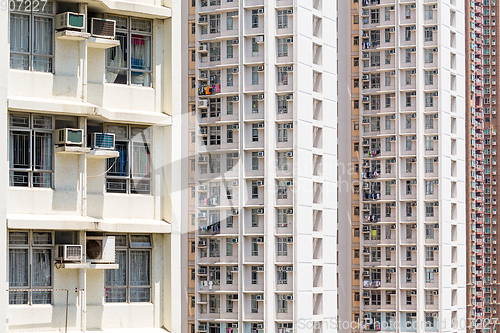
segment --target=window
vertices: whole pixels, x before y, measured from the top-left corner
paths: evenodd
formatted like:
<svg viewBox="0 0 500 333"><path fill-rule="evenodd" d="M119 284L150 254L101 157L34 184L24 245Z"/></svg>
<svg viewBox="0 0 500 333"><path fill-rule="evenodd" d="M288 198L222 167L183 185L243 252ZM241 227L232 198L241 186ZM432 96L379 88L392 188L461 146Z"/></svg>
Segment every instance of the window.
<svg viewBox="0 0 500 333"><path fill-rule="evenodd" d="M106 270L105 275L105 280L106 294L105 299L107 303L124 302L151 302L151 252L152 244L150 235L123 235L115 235L115 263L119 264L119 268Z"/></svg>
<svg viewBox="0 0 500 333"><path fill-rule="evenodd" d="M252 127L252 142L258 142L259 140L259 135L258 128L256 127Z"/></svg>
<svg viewBox="0 0 500 333"><path fill-rule="evenodd" d="M278 95L277 100L278 98L278 108L277 110L278 114L284 114L288 113L288 103L287 96L285 95Z"/></svg>
<svg viewBox="0 0 500 333"><path fill-rule="evenodd" d="M425 27L424 30L424 38L426 42L430 42L433 41L433 31L432 27Z"/></svg>
<svg viewBox="0 0 500 333"><path fill-rule="evenodd" d="M392 174L392 165L391 160L386 160L385 165L386 169L385 167L385 172L390 174L391 172Z"/></svg>
<svg viewBox="0 0 500 333"><path fill-rule="evenodd" d="M257 295L252 295L251 298L251 313L259 313L259 309L258 304Z"/></svg>
<svg viewBox="0 0 500 333"><path fill-rule="evenodd" d="M427 268L426 269L426 283L434 283L434 276L433 269Z"/></svg>
<svg viewBox="0 0 500 333"><path fill-rule="evenodd" d="M227 41L226 44L227 44L226 51L226 58L231 59L233 58L234 54L234 50L233 46L232 41ZM229 69L228 71L228 76L229 74Z"/></svg>
<svg viewBox="0 0 500 333"><path fill-rule="evenodd" d="M406 105L405 103L406 107L410 107L412 106L412 102L411 93L407 92L405 96L406 96Z"/></svg>
<svg viewBox="0 0 500 333"><path fill-rule="evenodd" d="M391 16L390 12L390 8L391 7L387 6L385 8L385 21L390 21Z"/></svg>
<svg viewBox="0 0 500 333"><path fill-rule="evenodd" d="M424 49L424 59L425 63L433 63L433 53L432 49Z"/></svg>
<svg viewBox="0 0 500 333"><path fill-rule="evenodd" d="M411 39L411 27L405 27L405 41L410 41Z"/></svg>
<svg viewBox="0 0 500 333"><path fill-rule="evenodd" d="M287 39L285 38L279 38L278 41L278 57L287 57L288 55L288 46Z"/></svg>
<svg viewBox="0 0 500 333"><path fill-rule="evenodd" d="M285 228L289 226L288 222L287 209L278 209L278 214L277 227L280 228Z"/></svg>
<svg viewBox="0 0 500 333"><path fill-rule="evenodd" d="M288 189L287 182L282 180L279 180L277 186L277 199L287 199L288 197Z"/></svg>
<svg viewBox="0 0 500 333"><path fill-rule="evenodd" d="M36 114L29 114L13 113L9 115L9 179L10 186L29 187L40 187L51 188L53 176L53 138L54 120L52 116Z"/></svg>
<svg viewBox="0 0 500 333"><path fill-rule="evenodd" d="M288 19L287 10L278 10L278 22L277 20L278 25L278 29L283 29L288 28Z"/></svg>
<svg viewBox="0 0 500 333"><path fill-rule="evenodd" d="M391 185L390 181L386 181L385 184L385 192L387 196L390 196L391 194ZM390 206L386 204L386 209L389 213L390 215ZM387 216L385 217L391 217L389 216L391 215Z"/></svg>
<svg viewBox="0 0 500 333"><path fill-rule="evenodd" d="M385 53L385 64L391 64L391 54L389 50L386 50Z"/></svg>
<svg viewBox="0 0 500 333"><path fill-rule="evenodd" d="M230 257L233 256L233 243L231 238L226 238L226 256Z"/></svg>
<svg viewBox="0 0 500 333"><path fill-rule="evenodd" d="M196 25L195 23L191 23L191 34L194 35L196 34ZM192 61L194 61L193 59Z"/></svg>
<svg viewBox="0 0 500 333"><path fill-rule="evenodd" d="M392 144L391 139L390 137L386 137L385 140L385 151L391 151Z"/></svg>
<svg viewBox="0 0 500 333"><path fill-rule="evenodd" d="M287 237L281 238L283 237L278 237L277 240L277 255L280 256L287 256L288 254L287 247L288 243L287 245L288 238Z"/></svg>
<svg viewBox="0 0 500 333"><path fill-rule="evenodd" d="M405 117L405 128L407 129L411 129L412 127L412 115L410 114L406 114Z"/></svg>
<svg viewBox="0 0 500 333"><path fill-rule="evenodd" d="M425 297L426 303L424 304L429 305L434 305L434 298L433 291L431 290L426 290L425 293Z"/></svg>
<svg viewBox="0 0 500 333"><path fill-rule="evenodd" d="M434 141L432 137L430 136L426 136L425 139L425 147L426 151L433 151L434 149Z"/></svg>
<svg viewBox="0 0 500 333"><path fill-rule="evenodd" d="M252 199L257 199L259 198L258 187L257 181L252 181Z"/></svg>
<svg viewBox="0 0 500 333"><path fill-rule="evenodd" d="M226 17L226 30L233 30L234 26L234 21L233 16L237 16L238 14L237 10L232 12L227 12Z"/></svg>
<svg viewBox="0 0 500 333"><path fill-rule="evenodd" d="M226 295L226 312L229 313L233 313L234 304L233 303L233 299L232 297L230 298L231 295ZM231 283L232 285L232 280Z"/></svg>
<svg viewBox="0 0 500 333"><path fill-rule="evenodd" d="M411 173L412 171L412 165L413 167L412 159L408 158L407 158L405 162L406 162L406 173Z"/></svg>
<svg viewBox="0 0 500 333"><path fill-rule="evenodd" d="M412 215L412 208L411 203L407 202L406 205L406 217L411 217Z"/></svg>
<svg viewBox="0 0 500 333"><path fill-rule="evenodd" d="M258 241L257 243L258 238L254 237L252 237L251 248L251 255L253 256L257 256L259 255L258 246Z"/></svg>
<svg viewBox="0 0 500 333"><path fill-rule="evenodd" d="M232 69L228 69L226 70L227 74L227 81L226 83L227 87L232 87L233 85L233 73Z"/></svg>
<svg viewBox="0 0 500 333"><path fill-rule="evenodd" d="M411 151L412 149L412 141L410 136L406 136L406 151Z"/></svg>
<svg viewBox="0 0 500 333"><path fill-rule="evenodd" d="M252 152L252 170L254 171L259 170L259 163L258 152Z"/></svg>
<svg viewBox="0 0 500 333"><path fill-rule="evenodd" d="M9 291L9 304L52 304L52 292L43 289L51 289L53 284L53 256L54 236L52 232L44 232L10 231L9 236L9 288L17 291ZM27 289L36 289L36 291L30 291Z"/></svg>
<svg viewBox="0 0 500 333"><path fill-rule="evenodd" d="M106 17L116 21L116 34L115 38L120 41L120 45L106 50L106 81L109 83L126 84L150 87L152 82L152 21L150 20L112 15Z"/></svg>
<svg viewBox="0 0 500 333"><path fill-rule="evenodd" d="M426 217L434 217L434 203L426 203L425 206Z"/></svg>
<svg viewBox="0 0 500 333"><path fill-rule="evenodd" d="M33 10L31 7L31 1L18 3L11 3L10 9L10 69L30 70L50 73L53 71L54 51L54 4L51 2L41 2L37 7L33 1Z"/></svg>
<svg viewBox="0 0 500 333"><path fill-rule="evenodd" d="M220 313L220 294L210 294L209 297L209 313Z"/></svg>
<svg viewBox="0 0 500 333"><path fill-rule="evenodd" d="M253 66L252 69L252 85L259 85L259 70L258 72L259 67L257 66Z"/></svg>
<svg viewBox="0 0 500 333"><path fill-rule="evenodd" d="M278 67L278 86L288 85L288 71L287 67Z"/></svg>
<svg viewBox="0 0 500 333"><path fill-rule="evenodd" d="M256 57L259 56L259 47L258 43L257 43L255 38L252 38L252 57Z"/></svg>
<svg viewBox="0 0 500 333"><path fill-rule="evenodd" d="M425 115L425 128L428 129L433 129L434 127L434 115Z"/></svg>
<svg viewBox="0 0 500 333"><path fill-rule="evenodd" d="M259 26L259 21L258 10L252 10L252 28L258 28Z"/></svg>
<svg viewBox="0 0 500 333"><path fill-rule="evenodd" d="M370 23L379 23L379 9L371 9L370 12Z"/></svg>
<svg viewBox="0 0 500 333"><path fill-rule="evenodd" d="M412 61L412 56L411 49L407 48L406 50L405 48L405 62L407 63L411 63Z"/></svg>
<svg viewBox="0 0 500 333"><path fill-rule="evenodd" d="M432 158L429 158L425 159L425 172L428 173L433 173L434 171L434 160Z"/></svg>
<svg viewBox="0 0 500 333"><path fill-rule="evenodd" d="M287 152L278 152L277 167L279 171L284 171L288 170L288 163Z"/></svg>
<svg viewBox="0 0 500 333"><path fill-rule="evenodd" d="M221 143L221 126L210 126L209 129L209 144L212 145L220 145Z"/></svg>
<svg viewBox="0 0 500 333"><path fill-rule="evenodd" d="M278 124L278 142L288 142L288 129L285 127L288 125L284 124Z"/></svg>
<svg viewBox="0 0 500 333"><path fill-rule="evenodd" d="M428 195L433 195L434 193L434 181L432 180L426 180L425 183L425 194Z"/></svg>
<svg viewBox="0 0 500 333"><path fill-rule="evenodd" d="M213 14L209 15L209 24L210 32L211 34L216 33L220 33L220 14Z"/></svg>
<svg viewBox="0 0 500 333"><path fill-rule="evenodd" d="M226 104L226 114L228 115L232 115L233 113L234 104L233 101L229 101L229 99Z"/></svg>
<svg viewBox="0 0 500 333"><path fill-rule="evenodd" d="M221 49L221 42L211 42L210 44L209 42L209 47L210 61L220 61Z"/></svg>
<svg viewBox="0 0 500 333"><path fill-rule="evenodd" d="M150 148L151 142L151 128L139 127L124 125L107 124L106 128L107 132L115 134L115 149L119 152L120 156L115 159L108 159L108 166L109 170L106 177L106 192L125 193L150 194L151 190L150 168L151 158Z"/></svg>

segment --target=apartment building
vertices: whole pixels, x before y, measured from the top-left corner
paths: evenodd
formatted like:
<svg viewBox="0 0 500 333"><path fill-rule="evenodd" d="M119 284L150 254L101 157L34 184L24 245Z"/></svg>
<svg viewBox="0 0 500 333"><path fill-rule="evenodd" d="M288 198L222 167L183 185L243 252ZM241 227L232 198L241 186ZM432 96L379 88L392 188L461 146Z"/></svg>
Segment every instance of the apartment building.
<svg viewBox="0 0 500 333"><path fill-rule="evenodd" d="M160 332L165 330L180 331L180 319L175 305L179 296L180 273L176 268L180 263L177 214L181 208L173 190L180 186L174 175L181 170L173 161L180 158L180 150L171 145L178 129L171 121L180 111L180 88L172 83L180 79L180 57L172 51L180 48L180 18L173 18L180 1L173 1L167 6L151 1L130 2L105 0L100 2L50 1L39 3L24 2L1 12L4 32L1 40L8 55L1 70L3 80L0 91L4 111L0 131L8 143L2 150L8 161L1 171L3 194L1 216L7 226L0 231L2 275L0 287L4 302L0 305L1 332L66 331Z"/></svg>
<svg viewBox="0 0 500 333"><path fill-rule="evenodd" d="M467 166L467 260L468 265L467 286L467 315L469 332L489 332L498 330L495 325L486 325L487 321L497 317L497 250L496 225L497 221L496 153L496 132L498 121L496 115L496 60L497 56L496 35L496 13L499 9L495 1L486 1L467 2L467 10L469 14L466 19L467 32L466 37L467 73L466 80L467 155L468 159Z"/></svg>
<svg viewBox="0 0 500 333"><path fill-rule="evenodd" d="M341 329L346 331L461 332L466 331L466 223L465 219L466 171L465 161L466 137L465 63L466 55L465 6L462 0L425 0L350 0L339 3L339 31L345 27L345 33L339 33L339 81L350 82L339 86L339 110L350 110L339 115L339 123L351 125L339 127L339 154L339 185L339 206L351 208L339 212L339 234L351 236L339 238L339 249L351 249L350 254L339 257L340 296L347 300L345 306L339 308L340 321L363 320L363 325Z"/></svg>
<svg viewBox="0 0 500 333"><path fill-rule="evenodd" d="M337 316L336 246L337 240L337 153L336 0L191 0L187 12L189 72L186 77L191 90L188 97L189 144L184 146L190 159L188 180L190 201L183 218L193 223L192 234L185 238L190 255L185 256L189 297L184 318L191 332L287 332L298 331L332 332L334 328L327 323Z"/></svg>

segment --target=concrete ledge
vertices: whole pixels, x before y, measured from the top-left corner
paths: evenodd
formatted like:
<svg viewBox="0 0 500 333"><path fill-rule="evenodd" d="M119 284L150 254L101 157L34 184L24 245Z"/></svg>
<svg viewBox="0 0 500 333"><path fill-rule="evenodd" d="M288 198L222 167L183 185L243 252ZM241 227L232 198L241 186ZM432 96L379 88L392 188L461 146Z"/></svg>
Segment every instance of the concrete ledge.
<svg viewBox="0 0 500 333"><path fill-rule="evenodd" d="M97 219L89 217L84 217L76 215L46 215L24 214L7 214L7 225L9 229L27 229L50 230L76 230L99 231L108 232L139 233L171 233L171 224L165 221L149 219Z"/></svg>
<svg viewBox="0 0 500 333"><path fill-rule="evenodd" d="M152 5L134 2L123 1L107 0L97 0L96 2L102 3L102 6L108 9L116 11L120 11L126 14L131 12L135 15L139 14L143 14L145 17L163 19L169 18L172 16L172 12L171 8L157 5Z"/></svg>

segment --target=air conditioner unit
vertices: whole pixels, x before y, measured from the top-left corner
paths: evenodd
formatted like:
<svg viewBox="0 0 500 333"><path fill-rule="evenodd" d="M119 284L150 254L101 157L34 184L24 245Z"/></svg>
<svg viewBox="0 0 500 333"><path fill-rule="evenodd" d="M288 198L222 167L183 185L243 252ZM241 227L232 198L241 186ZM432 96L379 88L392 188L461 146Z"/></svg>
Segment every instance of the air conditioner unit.
<svg viewBox="0 0 500 333"><path fill-rule="evenodd" d="M289 237L286 239L286 243L290 244L293 243L293 237Z"/></svg>
<svg viewBox="0 0 500 333"><path fill-rule="evenodd" d="M388 270L390 274L391 273L395 273L397 271L393 268L392 268Z"/></svg>
<svg viewBox="0 0 500 333"><path fill-rule="evenodd" d="M264 100L265 99L265 95L263 94L259 94L257 99L260 100Z"/></svg>
<svg viewBox="0 0 500 333"><path fill-rule="evenodd" d="M362 75L362 80L367 81L369 81L369 76L367 75Z"/></svg>
<svg viewBox="0 0 500 333"><path fill-rule="evenodd" d="M286 41L286 43L293 43L293 38L287 38Z"/></svg>
<svg viewBox="0 0 500 333"><path fill-rule="evenodd" d="M199 108L207 108L209 107L209 103L208 99L200 99L198 105Z"/></svg>
<svg viewBox="0 0 500 333"><path fill-rule="evenodd" d="M293 186L293 181L286 181L286 184L284 184L288 187Z"/></svg>
<svg viewBox="0 0 500 333"><path fill-rule="evenodd" d="M199 156L198 161L198 163L207 163L208 161L208 157L206 156Z"/></svg>
<svg viewBox="0 0 500 333"><path fill-rule="evenodd" d="M200 44L198 51L199 49L199 52L203 53L207 53L208 51L208 46L206 44L202 44L201 46Z"/></svg>
<svg viewBox="0 0 500 333"><path fill-rule="evenodd" d="M396 225L395 224L391 224L390 228L393 230L396 229ZM395 247L394 248L395 250Z"/></svg>
<svg viewBox="0 0 500 333"><path fill-rule="evenodd" d="M390 139L390 141L396 141L396 137L395 136L391 136Z"/></svg>
<svg viewBox="0 0 500 333"><path fill-rule="evenodd" d="M409 138L413 141L415 141L417 139L416 136L412 136Z"/></svg>
<svg viewBox="0 0 500 333"><path fill-rule="evenodd" d="M370 97L368 96L363 96L362 99L363 102L369 102L370 101Z"/></svg>
<svg viewBox="0 0 500 333"><path fill-rule="evenodd" d="M416 180L412 180L411 179L410 184L415 185L417 184L417 180L415 179ZM416 159L411 159L412 162L416 162Z"/></svg>
<svg viewBox="0 0 500 333"><path fill-rule="evenodd" d="M264 208L260 208L258 209L257 210L257 214L259 215L263 215L264 213Z"/></svg>
<svg viewBox="0 0 500 333"><path fill-rule="evenodd" d="M233 266L231 269L232 272L237 272L238 270L238 266Z"/></svg>
<svg viewBox="0 0 500 333"><path fill-rule="evenodd" d="M293 127L293 123L287 123L289 124L284 124L284 128L287 129L292 129Z"/></svg>
<svg viewBox="0 0 500 333"><path fill-rule="evenodd" d="M231 215L233 215L234 216L239 214L239 213L238 209L235 209L231 210Z"/></svg>
<svg viewBox="0 0 500 333"><path fill-rule="evenodd" d="M433 249L434 251L438 251L439 250L439 246L434 246Z"/></svg>
<svg viewBox="0 0 500 333"><path fill-rule="evenodd" d="M363 291L363 298L370 298L370 292L368 291Z"/></svg>
<svg viewBox="0 0 500 333"><path fill-rule="evenodd" d="M415 4L411 4L410 7L411 8L413 9L417 7L416 6Z"/></svg>
<svg viewBox="0 0 500 333"><path fill-rule="evenodd" d="M285 69L287 72L293 71L293 66L286 66Z"/></svg>
<svg viewBox="0 0 500 333"><path fill-rule="evenodd" d="M91 35L94 37L114 39L115 38L116 22L117 21L98 18L92 18L91 21Z"/></svg>
<svg viewBox="0 0 500 333"><path fill-rule="evenodd" d="M395 54L395 49L390 49L389 52L389 54Z"/></svg>
<svg viewBox="0 0 500 333"><path fill-rule="evenodd" d="M115 236L86 236L86 261L96 263L115 263Z"/></svg>
<svg viewBox="0 0 500 333"><path fill-rule="evenodd" d="M288 157L293 157L293 152L291 151L289 152L287 152L286 155Z"/></svg>
<svg viewBox="0 0 500 333"><path fill-rule="evenodd" d="M239 96L233 96L232 99L232 101L239 101Z"/></svg>
<svg viewBox="0 0 500 333"><path fill-rule="evenodd" d="M437 273L440 271L437 269L438 268L432 270L433 273Z"/></svg>
<svg viewBox="0 0 500 333"><path fill-rule="evenodd" d="M437 26L433 26L432 29L433 31L437 31L438 29L438 27Z"/></svg>
<svg viewBox="0 0 500 333"><path fill-rule="evenodd" d="M208 245L207 244L206 240L199 240L198 242L198 246L200 247L204 247Z"/></svg>
<svg viewBox="0 0 500 333"><path fill-rule="evenodd" d="M207 216L206 212L202 212L198 213L198 218L205 219Z"/></svg>
<svg viewBox="0 0 500 333"><path fill-rule="evenodd" d="M438 92L432 92L432 96L438 96Z"/></svg>
<svg viewBox="0 0 500 333"><path fill-rule="evenodd" d="M363 271L363 276L370 276L370 272L368 271Z"/></svg>
<svg viewBox="0 0 500 333"><path fill-rule="evenodd" d="M264 266L258 266L257 269L257 271L264 271Z"/></svg>
<svg viewBox="0 0 500 333"><path fill-rule="evenodd" d="M81 146L83 143L83 130L81 129L67 128L62 128L64 129L60 129L56 130L56 144L71 145L76 145Z"/></svg>
<svg viewBox="0 0 500 333"><path fill-rule="evenodd" d="M97 149L114 150L115 148L115 134L109 133L92 133L91 136L91 140L90 147L93 149Z"/></svg>
<svg viewBox="0 0 500 333"><path fill-rule="evenodd" d="M433 135L432 140L437 140L440 138L438 136L434 136Z"/></svg>
<svg viewBox="0 0 500 333"><path fill-rule="evenodd" d="M393 27L392 26L389 30L389 32L394 32L397 30Z"/></svg>
<svg viewBox="0 0 500 333"><path fill-rule="evenodd" d="M231 40L231 44L235 45L239 44L239 38L238 38Z"/></svg>
<svg viewBox="0 0 500 333"><path fill-rule="evenodd" d="M412 70L409 72L413 75L417 74L416 73L416 70Z"/></svg>
<svg viewBox="0 0 500 333"><path fill-rule="evenodd" d="M389 9L392 11L396 10L395 9L395 6L391 6Z"/></svg>
<svg viewBox="0 0 500 333"><path fill-rule="evenodd" d="M439 291L437 290L435 290L431 293L434 295L438 295L439 293Z"/></svg>
<svg viewBox="0 0 500 333"><path fill-rule="evenodd" d="M416 27L415 26L411 26L410 29L411 30L416 30ZM412 52L416 52L416 48L412 48Z"/></svg>
<svg viewBox="0 0 500 333"><path fill-rule="evenodd" d="M232 186L238 186L239 182L238 184L238 181L232 181Z"/></svg>
<svg viewBox="0 0 500 333"><path fill-rule="evenodd" d="M395 246L391 246L393 247L390 247L390 251L396 251L396 247Z"/></svg>
<svg viewBox="0 0 500 333"><path fill-rule="evenodd" d="M415 290L411 290L410 294L412 295L416 295L417 293L417 291Z"/></svg>
<svg viewBox="0 0 500 333"><path fill-rule="evenodd" d="M264 8L259 8L261 9L258 9L257 13L259 14L263 14L264 12Z"/></svg>
<svg viewBox="0 0 500 333"><path fill-rule="evenodd" d="M391 180L390 183L390 185L396 185L397 181L396 183L396 180Z"/></svg>
<svg viewBox="0 0 500 333"><path fill-rule="evenodd" d="M239 67L236 67L232 68L231 72L234 73L239 73Z"/></svg>
<svg viewBox="0 0 500 333"><path fill-rule="evenodd" d="M388 74L388 75L393 76L397 75L396 74L396 72L394 71L390 71Z"/></svg>
<svg viewBox="0 0 500 333"><path fill-rule="evenodd" d="M198 326L198 330L201 331L206 331L206 325L204 324L199 324Z"/></svg>
<svg viewBox="0 0 500 333"><path fill-rule="evenodd" d="M286 214L289 215L293 215L293 209L287 209Z"/></svg>
<svg viewBox="0 0 500 333"><path fill-rule="evenodd" d="M256 325L257 330L258 329L263 329L264 328L264 324L260 324L262 323ZM264 297L260 298L263 299L263 298Z"/></svg>
<svg viewBox="0 0 500 333"><path fill-rule="evenodd" d="M227 126L231 129L235 130L239 130L239 124L235 124Z"/></svg>
<svg viewBox="0 0 500 333"><path fill-rule="evenodd" d="M85 14L70 12L65 12L56 15L56 30L68 29L72 29L81 30L85 29Z"/></svg>
<svg viewBox="0 0 500 333"><path fill-rule="evenodd" d="M208 19L206 15L203 15L199 16L199 21L200 23L204 23L208 21Z"/></svg>
<svg viewBox="0 0 500 333"><path fill-rule="evenodd" d="M255 42L258 43L263 43L264 41L264 36L256 36L255 38Z"/></svg>
<svg viewBox="0 0 500 333"><path fill-rule="evenodd" d="M437 158L435 158L434 157L433 162L437 162L440 160Z"/></svg>
<svg viewBox="0 0 500 333"><path fill-rule="evenodd" d="M417 269L416 268L412 268L411 271L413 273L417 273Z"/></svg>
<svg viewBox="0 0 500 333"><path fill-rule="evenodd" d="M257 153L257 157L264 157L265 156L264 151L260 151Z"/></svg>
<svg viewBox="0 0 500 333"><path fill-rule="evenodd" d="M286 295L286 300L293 300L293 295Z"/></svg>
<svg viewBox="0 0 500 333"><path fill-rule="evenodd" d="M261 66L258 66L257 70L261 72L262 71L264 71L265 67L264 65L259 65Z"/></svg>
<svg viewBox="0 0 500 333"><path fill-rule="evenodd" d="M287 100L293 100L293 94L288 94L290 95L286 95L285 98Z"/></svg>
<svg viewBox="0 0 500 333"><path fill-rule="evenodd" d="M438 52L438 48L433 48L432 51L433 53L437 53Z"/></svg>
<svg viewBox="0 0 500 333"><path fill-rule="evenodd" d="M206 185L199 185L198 188L199 191L206 191L207 189Z"/></svg>
<svg viewBox="0 0 500 333"><path fill-rule="evenodd" d="M417 249L417 247L415 246L413 246L409 249L412 251L416 251Z"/></svg>
<svg viewBox="0 0 500 333"><path fill-rule="evenodd" d="M206 71L200 71L200 79L207 79L208 77L208 72Z"/></svg>
<svg viewBox="0 0 500 333"><path fill-rule="evenodd" d="M257 238L256 242L259 243L264 243L264 237L261 237ZM259 266L261 268L262 268L263 271L263 266Z"/></svg>
<svg viewBox="0 0 500 333"><path fill-rule="evenodd" d="M238 243L238 238L236 237L237 238L232 238L230 239L231 243Z"/></svg>
<svg viewBox="0 0 500 333"><path fill-rule="evenodd" d="M410 93L411 96L416 96L416 91L413 91L411 92Z"/></svg>
<svg viewBox="0 0 500 333"><path fill-rule="evenodd" d="M286 266L286 271L288 272L292 272L293 270L293 266Z"/></svg>
<svg viewBox="0 0 500 333"><path fill-rule="evenodd" d="M438 70L434 70L433 69L432 74L438 74Z"/></svg>
<svg viewBox="0 0 500 333"><path fill-rule="evenodd" d="M56 259L60 260L63 262L81 262L82 260L82 256L83 250L82 245L75 245L65 244L63 245L56 245Z"/></svg>

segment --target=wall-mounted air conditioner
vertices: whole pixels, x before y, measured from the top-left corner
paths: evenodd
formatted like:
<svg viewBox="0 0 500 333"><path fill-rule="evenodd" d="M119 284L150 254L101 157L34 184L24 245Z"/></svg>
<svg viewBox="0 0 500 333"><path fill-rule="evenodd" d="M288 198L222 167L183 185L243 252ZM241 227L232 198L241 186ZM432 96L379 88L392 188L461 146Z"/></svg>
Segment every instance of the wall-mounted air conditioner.
<svg viewBox="0 0 500 333"><path fill-rule="evenodd" d="M56 30L71 29L81 30L85 29L85 14L70 12L65 12L56 15Z"/></svg>
<svg viewBox="0 0 500 333"><path fill-rule="evenodd" d="M90 147L93 149L99 149L114 150L115 148L115 134L111 133L94 133L90 134L91 138Z"/></svg>
<svg viewBox="0 0 500 333"><path fill-rule="evenodd" d="M112 20L97 18L92 18L91 21L91 35L94 37L114 39L115 37L116 25L116 21Z"/></svg>
<svg viewBox="0 0 500 333"><path fill-rule="evenodd" d="M56 144L71 145L76 145L81 146L83 143L83 130L81 129L67 128L62 128L64 129L60 129L56 130Z"/></svg>
<svg viewBox="0 0 500 333"><path fill-rule="evenodd" d="M81 262L82 260L82 255L83 251L82 249L82 245L73 245L66 244L62 245L56 245L56 260L59 260L63 262Z"/></svg>
<svg viewBox="0 0 500 333"><path fill-rule="evenodd" d="M87 236L86 241L86 261L94 263L115 263L115 236Z"/></svg>

